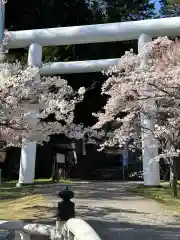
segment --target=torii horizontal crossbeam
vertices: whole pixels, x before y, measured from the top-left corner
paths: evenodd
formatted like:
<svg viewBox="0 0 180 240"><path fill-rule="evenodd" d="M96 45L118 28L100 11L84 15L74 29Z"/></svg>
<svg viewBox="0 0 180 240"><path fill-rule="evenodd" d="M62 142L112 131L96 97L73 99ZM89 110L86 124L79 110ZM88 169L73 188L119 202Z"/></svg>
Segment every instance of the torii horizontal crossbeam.
<svg viewBox="0 0 180 240"><path fill-rule="evenodd" d="M121 41L127 40L138 39L142 33L149 35L152 37L165 36L178 36L180 31L180 17L173 17L171 18L153 19L145 20L124 22L103 24L93 25L75 26L69 27L49 28L45 29L25 30L21 31L9 31L9 39L8 48L22 48L30 46L33 42L43 46L64 45L80 44L91 43L108 42Z"/></svg>

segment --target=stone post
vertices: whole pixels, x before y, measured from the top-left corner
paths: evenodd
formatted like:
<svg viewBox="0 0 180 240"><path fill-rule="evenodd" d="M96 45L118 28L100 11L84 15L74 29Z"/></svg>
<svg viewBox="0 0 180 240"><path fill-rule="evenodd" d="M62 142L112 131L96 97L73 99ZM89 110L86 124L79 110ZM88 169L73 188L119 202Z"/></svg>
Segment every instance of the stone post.
<svg viewBox="0 0 180 240"><path fill-rule="evenodd" d="M141 114L141 123L143 127L142 130L142 155L143 165L144 185L147 186L159 186L160 184L160 175L159 162L155 161L154 158L158 156L158 149L157 142L153 135L149 132L154 129L153 122L153 118L143 114ZM140 51L143 47L145 43L152 41L151 37L145 34L143 34L139 37L138 44L138 51ZM148 59L148 56L145 56L141 63L141 67L146 67ZM150 102L147 104L153 104L155 103L151 100L147 100ZM145 130L148 129L149 131ZM152 113L148 114L151 115L151 114Z"/></svg>
<svg viewBox="0 0 180 240"><path fill-rule="evenodd" d="M21 155L20 161L19 180L19 185L24 184L32 184L34 181L35 172L36 154L36 141L28 141L25 139L24 138L22 142ZM29 49L28 58L28 63L29 67L38 67L41 65L42 55L42 46L39 45L35 43L31 45L30 45ZM35 119L36 117L37 111L31 113L34 115Z"/></svg>

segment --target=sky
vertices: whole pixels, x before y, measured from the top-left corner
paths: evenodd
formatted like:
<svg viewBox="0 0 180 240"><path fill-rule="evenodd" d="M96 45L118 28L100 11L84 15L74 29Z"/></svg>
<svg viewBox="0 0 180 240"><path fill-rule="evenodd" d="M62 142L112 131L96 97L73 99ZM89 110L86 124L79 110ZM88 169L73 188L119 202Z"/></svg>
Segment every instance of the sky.
<svg viewBox="0 0 180 240"><path fill-rule="evenodd" d="M154 3L155 7L155 11L154 12L158 14L161 6L160 5L159 0L149 0L150 3Z"/></svg>
<svg viewBox="0 0 180 240"><path fill-rule="evenodd" d="M151 2L155 4L155 7L158 12L160 8L160 5L159 0L151 0Z"/></svg>

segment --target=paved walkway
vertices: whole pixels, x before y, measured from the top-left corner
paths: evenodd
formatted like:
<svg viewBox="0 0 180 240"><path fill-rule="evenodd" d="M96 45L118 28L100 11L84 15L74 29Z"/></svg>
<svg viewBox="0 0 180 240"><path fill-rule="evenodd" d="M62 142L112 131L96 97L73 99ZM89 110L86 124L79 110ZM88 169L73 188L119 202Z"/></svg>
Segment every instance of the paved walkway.
<svg viewBox="0 0 180 240"><path fill-rule="evenodd" d="M85 220L93 227L103 240L151 240L149 239L158 240L173 240L180 239L180 217L169 211L162 205L152 200L146 199L140 196L134 195L127 190L131 188L133 183L111 182L78 182L72 184L70 188L75 192L75 200L77 217L83 218ZM57 193L64 187L61 185L53 185L51 188L47 189L45 195L49 203L49 208L54 210L57 205L58 200Z"/></svg>

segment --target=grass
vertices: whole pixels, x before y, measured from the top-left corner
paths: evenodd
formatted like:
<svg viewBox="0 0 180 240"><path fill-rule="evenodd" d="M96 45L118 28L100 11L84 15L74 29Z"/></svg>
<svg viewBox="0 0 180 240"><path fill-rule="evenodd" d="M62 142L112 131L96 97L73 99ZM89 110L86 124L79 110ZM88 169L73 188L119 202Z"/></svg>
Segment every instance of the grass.
<svg viewBox="0 0 180 240"><path fill-rule="evenodd" d="M42 208L46 209L45 206L45 201L42 195L40 194L31 194L33 195L17 198L19 199L9 200L1 200L0 207L0 218L4 220L23 220L32 219L32 220L40 217L42 218L46 218L48 217L47 214L43 214Z"/></svg>
<svg viewBox="0 0 180 240"><path fill-rule="evenodd" d="M16 182L14 181L2 183L0 190L0 220L25 220L32 219L30 220L37 219L48 219L52 217L52 208L47 207L47 204L46 200L43 196L42 192L46 190L44 189L51 186L48 185L53 184L51 179L39 179L35 181L34 185L24 186L20 188L16 188ZM69 184L73 183L69 180L64 180L59 182L65 184Z"/></svg>
<svg viewBox="0 0 180 240"><path fill-rule="evenodd" d="M131 191L138 194L139 195L146 196L144 197L150 198L162 203L170 209L180 212L180 193L177 198L173 197L172 193L172 189L169 187L168 183L162 183L160 187L148 187L141 185L136 185Z"/></svg>

